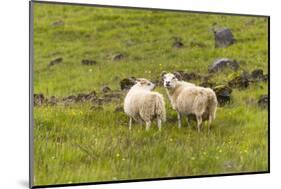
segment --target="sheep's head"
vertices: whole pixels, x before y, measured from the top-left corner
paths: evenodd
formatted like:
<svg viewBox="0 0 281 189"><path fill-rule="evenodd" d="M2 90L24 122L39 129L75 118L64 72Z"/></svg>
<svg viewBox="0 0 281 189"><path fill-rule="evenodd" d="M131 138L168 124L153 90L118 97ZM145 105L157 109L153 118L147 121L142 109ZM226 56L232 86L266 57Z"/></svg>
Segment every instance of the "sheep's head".
<svg viewBox="0 0 281 189"><path fill-rule="evenodd" d="M149 80L142 78L138 78L137 80L136 78L136 82L135 86L142 89L146 90L151 91L155 88L156 85L149 81Z"/></svg>
<svg viewBox="0 0 281 189"><path fill-rule="evenodd" d="M180 81L180 77L181 77L179 73L179 76L177 72L173 73L175 74L171 73L167 73L162 76L163 80L164 87L169 89L174 88L175 88L178 81L179 79Z"/></svg>

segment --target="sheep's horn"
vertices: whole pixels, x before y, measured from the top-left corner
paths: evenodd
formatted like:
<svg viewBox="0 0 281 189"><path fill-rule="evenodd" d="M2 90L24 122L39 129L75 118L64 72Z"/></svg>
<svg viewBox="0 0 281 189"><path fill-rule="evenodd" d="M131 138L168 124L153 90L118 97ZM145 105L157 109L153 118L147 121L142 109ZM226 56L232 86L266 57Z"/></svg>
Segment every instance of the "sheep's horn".
<svg viewBox="0 0 281 189"><path fill-rule="evenodd" d="M174 72L175 77L179 80L182 80L182 75L178 72Z"/></svg>
<svg viewBox="0 0 281 189"><path fill-rule="evenodd" d="M162 77L166 74L168 73L166 71L162 71L161 73L161 77Z"/></svg>

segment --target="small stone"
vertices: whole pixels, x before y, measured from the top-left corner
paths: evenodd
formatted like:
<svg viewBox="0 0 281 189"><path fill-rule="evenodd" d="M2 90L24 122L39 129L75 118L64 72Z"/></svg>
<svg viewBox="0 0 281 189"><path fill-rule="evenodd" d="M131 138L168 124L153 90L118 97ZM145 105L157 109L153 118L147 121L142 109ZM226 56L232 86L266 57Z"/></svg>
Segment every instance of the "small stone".
<svg viewBox="0 0 281 189"><path fill-rule="evenodd" d="M83 59L81 62L82 65L94 65L98 63L94 60L87 59Z"/></svg>
<svg viewBox="0 0 281 189"><path fill-rule="evenodd" d="M263 70L261 69L256 69L252 71L251 76L254 81L266 81L267 79L267 75L265 75L263 74Z"/></svg>
<svg viewBox="0 0 281 189"><path fill-rule="evenodd" d="M113 56L113 60L116 61L124 59L125 57L123 54L119 53Z"/></svg>
<svg viewBox="0 0 281 189"><path fill-rule="evenodd" d="M107 93L111 91L111 89L107 86L102 86L101 90L103 93Z"/></svg>
<svg viewBox="0 0 281 189"><path fill-rule="evenodd" d="M258 104L261 108L268 109L268 95L263 95L259 97Z"/></svg>
<svg viewBox="0 0 281 189"><path fill-rule="evenodd" d="M43 94L41 93L37 94L34 94L34 100L33 98L34 102L34 105L38 105L39 106L43 105L43 104L45 100L45 98Z"/></svg>
<svg viewBox="0 0 281 189"><path fill-rule="evenodd" d="M176 41L173 43L173 47L177 48L181 48L185 46L184 45L181 41Z"/></svg>
<svg viewBox="0 0 281 189"><path fill-rule="evenodd" d="M53 66L58 64L62 62L64 60L62 59L64 58L61 57L57 58L51 61L48 66L51 67L49 66Z"/></svg>

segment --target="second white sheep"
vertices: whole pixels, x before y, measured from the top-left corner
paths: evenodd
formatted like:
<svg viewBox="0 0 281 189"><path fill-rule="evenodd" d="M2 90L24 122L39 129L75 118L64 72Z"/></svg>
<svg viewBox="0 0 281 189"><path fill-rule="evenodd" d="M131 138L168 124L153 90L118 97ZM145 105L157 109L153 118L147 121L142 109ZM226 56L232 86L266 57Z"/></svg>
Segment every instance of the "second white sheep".
<svg viewBox="0 0 281 189"><path fill-rule="evenodd" d="M218 104L215 92L209 88L205 88L194 85L194 84L178 80L177 75L170 73L166 73L168 74L163 73L162 76L163 76L164 86L167 90L168 95L173 108L173 109L177 111L178 115L178 126L181 127L181 116L184 115L187 117L190 115L195 115L197 122L197 128L200 133L200 127L202 122L206 119L208 120L208 130L210 130L211 123L215 118L216 114L217 104Z"/></svg>
<svg viewBox="0 0 281 189"><path fill-rule="evenodd" d="M130 89L125 98L124 103L124 110L126 114L130 117L129 122L129 129L131 129L132 121L132 119L139 122L143 122L143 120L146 124L146 130L150 129L152 119L157 119L157 125L159 130L161 130L161 123L166 121L166 113L164 100L162 95L157 92L155 92L151 91L155 88L155 84L146 79L138 79L135 85Z"/></svg>

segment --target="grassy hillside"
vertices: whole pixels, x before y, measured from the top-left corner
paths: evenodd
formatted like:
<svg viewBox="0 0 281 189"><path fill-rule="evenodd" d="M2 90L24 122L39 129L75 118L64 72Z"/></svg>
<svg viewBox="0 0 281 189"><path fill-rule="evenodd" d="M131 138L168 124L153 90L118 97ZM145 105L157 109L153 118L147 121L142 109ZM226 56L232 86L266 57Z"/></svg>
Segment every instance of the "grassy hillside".
<svg viewBox="0 0 281 189"><path fill-rule="evenodd" d="M48 97L52 96L59 98L95 91L102 96L101 87L105 85L116 91L120 90L120 80L131 76L157 80L163 70L170 71L180 70L204 74L208 74L208 68L215 59L225 57L241 61L240 69L236 72L229 70L216 74L213 79L217 84L225 84L231 75L260 68L267 74L268 50L268 18L259 17L231 16L177 12L164 12L153 10L137 10L110 8L34 4L34 93L42 93ZM217 116L210 134L206 133L206 127L201 133L197 133L194 122L192 128L177 129L176 113L172 109L165 94L168 121L161 132L157 131L155 122L149 132L145 132L144 126L135 123L132 132L128 131L128 119L122 111L116 111L116 107L122 107L123 92L120 99L97 106L90 102L70 104L44 105L34 107L34 155L35 185L101 181L143 178L199 175L261 171L267 171L268 135L268 111L257 106L257 101L260 95L267 94L268 82L253 83L246 89L233 89L231 104L218 108ZM237 43L226 48L214 48L214 37L211 29L215 27L229 27L234 34ZM181 38L184 48L176 48L172 45L175 38ZM97 64L88 66L80 64L83 59L95 60ZM64 59L58 64L49 67L49 62L57 58ZM114 61L115 54L122 54L123 58ZM159 87L155 89L165 95L164 87ZM195 83L201 83L196 79Z"/></svg>

